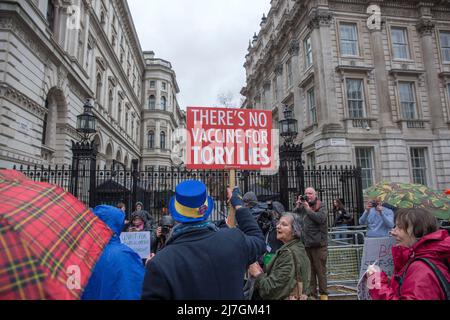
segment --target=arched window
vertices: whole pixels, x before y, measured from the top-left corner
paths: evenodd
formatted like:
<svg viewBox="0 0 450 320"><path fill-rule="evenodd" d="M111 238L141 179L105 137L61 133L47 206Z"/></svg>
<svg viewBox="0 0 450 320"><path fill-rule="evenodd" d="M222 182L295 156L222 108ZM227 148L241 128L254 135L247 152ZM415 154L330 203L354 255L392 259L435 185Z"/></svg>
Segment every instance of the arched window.
<svg viewBox="0 0 450 320"><path fill-rule="evenodd" d="M149 100L149 108L150 110L154 110L156 107L156 99L154 95L150 95Z"/></svg>
<svg viewBox="0 0 450 320"><path fill-rule="evenodd" d="M161 149L165 149L166 147L166 139L165 132L163 131L161 131L160 136L160 147Z"/></svg>
<svg viewBox="0 0 450 320"><path fill-rule="evenodd" d="M154 147L154 130L153 132L152 130L148 132L148 147L149 149L153 149Z"/></svg>
<svg viewBox="0 0 450 320"><path fill-rule="evenodd" d="M161 109L165 111L167 107L167 101L165 97L163 97L165 96L161 97Z"/></svg>

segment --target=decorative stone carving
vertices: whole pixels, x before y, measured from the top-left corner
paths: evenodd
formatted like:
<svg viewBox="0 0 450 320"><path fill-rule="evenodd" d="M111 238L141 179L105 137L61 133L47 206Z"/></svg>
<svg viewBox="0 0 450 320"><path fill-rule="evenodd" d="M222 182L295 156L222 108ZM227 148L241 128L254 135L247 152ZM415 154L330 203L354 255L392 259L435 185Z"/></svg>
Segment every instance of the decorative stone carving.
<svg viewBox="0 0 450 320"><path fill-rule="evenodd" d="M48 111L46 108L40 105L23 94L15 89L6 84L2 84L0 87L0 97L3 97L8 100L18 105L26 110L30 113L36 116L43 121L45 115Z"/></svg>
<svg viewBox="0 0 450 320"><path fill-rule="evenodd" d="M423 19L420 23L416 25L417 30L421 36L431 35L435 27L435 25L431 20L427 20Z"/></svg>
<svg viewBox="0 0 450 320"><path fill-rule="evenodd" d="M289 46L288 53L292 56L297 56L299 53L299 49L300 47L298 41L292 41Z"/></svg>
<svg viewBox="0 0 450 320"><path fill-rule="evenodd" d="M281 63L277 63L275 66L275 67L274 71L277 76L281 76L283 73L283 65Z"/></svg>
<svg viewBox="0 0 450 320"><path fill-rule="evenodd" d="M326 26L327 28L331 24L333 17L331 13L331 12L323 10L316 10L311 14L309 24L308 22L308 27L311 29L318 28L322 26Z"/></svg>

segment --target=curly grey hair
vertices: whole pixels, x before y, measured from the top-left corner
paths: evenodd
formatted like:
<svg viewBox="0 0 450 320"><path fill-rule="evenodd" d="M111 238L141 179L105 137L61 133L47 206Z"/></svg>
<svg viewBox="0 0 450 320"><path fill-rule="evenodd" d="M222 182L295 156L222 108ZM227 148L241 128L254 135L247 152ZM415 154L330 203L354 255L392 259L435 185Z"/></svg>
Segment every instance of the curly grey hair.
<svg viewBox="0 0 450 320"><path fill-rule="evenodd" d="M302 230L301 229L301 223L300 216L294 213L290 212L284 212L281 217L290 217L292 222L292 226L294 238L300 239Z"/></svg>

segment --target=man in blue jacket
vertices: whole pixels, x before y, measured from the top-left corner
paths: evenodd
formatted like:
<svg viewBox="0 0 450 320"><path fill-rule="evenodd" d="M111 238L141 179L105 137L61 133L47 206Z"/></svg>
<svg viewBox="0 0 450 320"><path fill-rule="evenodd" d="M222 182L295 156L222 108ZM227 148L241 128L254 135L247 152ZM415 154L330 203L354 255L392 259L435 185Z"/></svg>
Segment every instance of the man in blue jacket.
<svg viewBox="0 0 450 320"><path fill-rule="evenodd" d="M95 215L111 228L114 234L110 241L106 246L100 258L97 262L82 296L82 300L135 300L140 299L145 270L141 258L137 253L127 246L121 243L119 237L124 225L125 215L120 209L106 205L98 205L93 211Z"/></svg>
<svg viewBox="0 0 450 320"><path fill-rule="evenodd" d="M187 180L177 185L174 196L170 200L169 211L172 216L179 224L174 227L165 247L160 251L147 263L142 295L142 299L234 299L243 299L243 287L246 268L265 252L265 245L262 233L248 208L243 207L242 197L238 188L234 189L231 198L231 204L236 210L236 218L239 228L223 228L219 229L211 222L207 221L208 217L213 210L214 204L213 199L207 195L206 187L202 182L194 180Z"/></svg>
<svg viewBox="0 0 450 320"><path fill-rule="evenodd" d="M384 207L380 201L374 200L369 200L366 205L366 210L362 215L359 220L359 224L362 225L367 224L367 237L389 237L389 231L395 226L394 219L394 213L391 209Z"/></svg>

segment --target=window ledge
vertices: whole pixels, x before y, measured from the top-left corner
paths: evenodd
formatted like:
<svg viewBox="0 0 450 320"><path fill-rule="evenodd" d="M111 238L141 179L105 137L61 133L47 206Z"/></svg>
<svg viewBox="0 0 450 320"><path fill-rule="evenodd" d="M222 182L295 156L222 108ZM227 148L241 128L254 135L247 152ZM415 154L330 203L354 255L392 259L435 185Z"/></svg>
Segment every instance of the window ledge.
<svg viewBox="0 0 450 320"><path fill-rule="evenodd" d="M427 129L428 127L429 120L421 119L402 119L395 121L404 129Z"/></svg>

